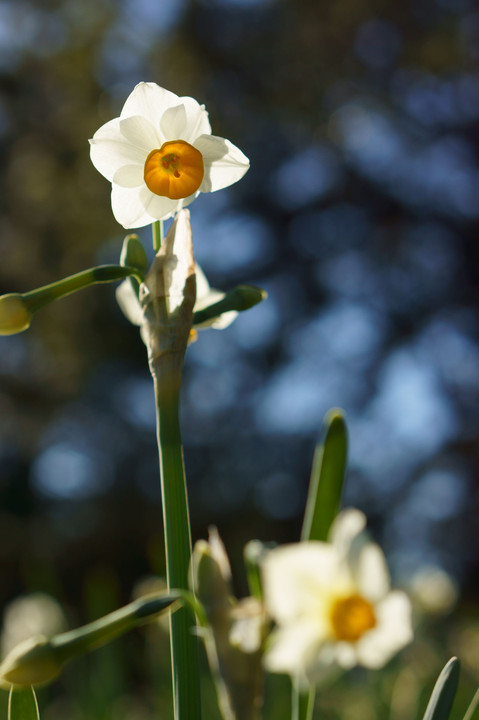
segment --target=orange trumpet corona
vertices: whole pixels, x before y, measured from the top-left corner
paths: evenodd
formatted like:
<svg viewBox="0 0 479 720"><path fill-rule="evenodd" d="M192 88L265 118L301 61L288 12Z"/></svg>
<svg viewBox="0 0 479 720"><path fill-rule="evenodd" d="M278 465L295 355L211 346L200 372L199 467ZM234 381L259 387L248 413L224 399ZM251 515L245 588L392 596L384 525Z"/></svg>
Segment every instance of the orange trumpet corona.
<svg viewBox="0 0 479 720"><path fill-rule="evenodd" d="M182 139L163 143L160 149L156 149L149 153L144 166L144 179L147 186L152 193L172 199L180 199L188 197L198 190L204 177L204 168L203 157L200 151Z"/></svg>

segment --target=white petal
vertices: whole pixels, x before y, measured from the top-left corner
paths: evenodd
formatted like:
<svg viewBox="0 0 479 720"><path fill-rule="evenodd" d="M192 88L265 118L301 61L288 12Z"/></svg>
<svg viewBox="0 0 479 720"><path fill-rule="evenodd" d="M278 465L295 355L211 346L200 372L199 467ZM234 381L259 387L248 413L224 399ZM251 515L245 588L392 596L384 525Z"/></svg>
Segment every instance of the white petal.
<svg viewBox="0 0 479 720"><path fill-rule="evenodd" d="M208 293L204 294L200 297L197 296L197 301L195 305L195 311L202 309L222 300L225 297L225 293L213 288L208 288Z"/></svg>
<svg viewBox="0 0 479 720"><path fill-rule="evenodd" d="M192 143L203 155L205 174L200 188L200 192L212 192L228 186L240 180L249 168L249 160L240 150L226 139L210 135L202 135Z"/></svg>
<svg viewBox="0 0 479 720"><path fill-rule="evenodd" d="M349 669L353 667L357 664L357 655L356 650L353 644L348 642L338 642L334 644L334 656L335 660L340 667L344 669Z"/></svg>
<svg viewBox="0 0 479 720"><path fill-rule="evenodd" d="M206 305L201 301L208 298L210 291L210 286L208 281L205 275L200 266L196 263L195 267L196 281L196 297L195 310L200 309ZM206 304L210 304L207 299Z"/></svg>
<svg viewBox="0 0 479 720"><path fill-rule="evenodd" d="M195 329L205 329L210 327L219 330L225 329L227 327L232 324L239 314L237 311L227 311L211 319L199 324L195 324ZM198 274L197 272L197 298L194 309L195 312L211 305L219 301L224 298L225 293L211 288L208 289L208 294L200 297L198 295L203 289L200 284L200 291L198 289Z"/></svg>
<svg viewBox="0 0 479 720"><path fill-rule="evenodd" d="M112 182L124 188L132 188L142 186L144 185L144 169L142 165L137 164L135 165L125 165L119 168L113 175Z"/></svg>
<svg viewBox="0 0 479 720"><path fill-rule="evenodd" d="M224 313L223 313L212 320L201 324L202 325L195 326L199 329L208 327L212 327L213 329L222 330L226 328L233 323L236 318L237 318L239 313L236 311L229 311Z"/></svg>
<svg viewBox="0 0 479 720"><path fill-rule="evenodd" d="M168 108L179 104L180 100L177 95L153 83L142 82L137 85L126 101L121 112L121 118L124 118L136 115L140 115L148 119L155 128L159 130L159 125L162 115Z"/></svg>
<svg viewBox="0 0 479 720"><path fill-rule="evenodd" d="M192 144L200 136L204 134L211 135L211 128L208 116L208 113L205 109L204 105L199 105L197 101L189 97L182 97L181 100L184 106L186 113L186 122L182 139Z"/></svg>
<svg viewBox="0 0 479 720"><path fill-rule="evenodd" d="M348 554L350 546L355 539L366 527L366 517L361 511L351 508L342 511L336 518L332 526L329 537L330 542L336 547L341 554Z"/></svg>
<svg viewBox="0 0 479 720"><path fill-rule="evenodd" d="M389 574L384 555L378 544L368 542L362 548L359 553L356 567L354 571L355 578L360 592L364 597L372 602L377 602L389 592L390 584Z"/></svg>
<svg viewBox="0 0 479 720"><path fill-rule="evenodd" d="M407 596L399 591L392 592L380 603L375 608L377 623L376 627L364 635L356 645L359 664L371 668L380 668L396 653L411 641L413 637L411 614L411 605Z"/></svg>
<svg viewBox="0 0 479 720"><path fill-rule="evenodd" d="M179 207L181 208L185 208L198 197L199 193L199 190L191 195L178 201L179 203Z"/></svg>
<svg viewBox="0 0 479 720"><path fill-rule="evenodd" d="M140 200L146 212L154 219L151 221L165 219L174 215L174 213L181 209L181 202L177 200L173 200L166 197L156 195L149 190L145 185L140 192Z"/></svg>
<svg viewBox="0 0 479 720"><path fill-rule="evenodd" d="M113 213L117 221L127 229L141 227L153 223L156 218L149 215L140 197L142 192L145 188L124 188L112 183L111 205Z"/></svg>
<svg viewBox="0 0 479 720"><path fill-rule="evenodd" d="M264 663L267 670L274 672L282 672L294 675L306 675L308 666L316 661L323 639L320 635L316 635L308 623L297 623L289 626L280 628L271 634L264 658Z"/></svg>
<svg viewBox="0 0 479 720"><path fill-rule="evenodd" d="M123 136L129 143L143 151L143 164L146 158L151 151L160 148L162 144L162 137L147 118L139 116L133 116L120 120L120 131Z"/></svg>
<svg viewBox="0 0 479 720"><path fill-rule="evenodd" d="M185 139L186 113L185 106L181 104L174 107L168 108L163 114L160 125L162 133L166 141L171 141L181 139Z"/></svg>
<svg viewBox="0 0 479 720"><path fill-rule="evenodd" d="M194 308L195 312L205 308L221 300L225 297L225 293L210 287L209 283L205 275L200 266L196 263L196 300ZM210 327L220 330L224 329L234 322L239 313L236 311L228 311L212 319L200 324L195 325L195 329L204 329Z"/></svg>
<svg viewBox="0 0 479 720"><path fill-rule="evenodd" d="M333 547L329 544L318 542L307 542L279 547L267 553L262 562L263 583L265 603L268 612L280 623L310 614L320 621L328 622L328 594L337 587L338 556Z"/></svg>
<svg viewBox="0 0 479 720"><path fill-rule="evenodd" d="M120 131L119 119L117 118L105 124L98 130L90 141L90 154L92 162L96 169L109 180L112 181L115 172L124 165L129 165L134 164L143 165L145 160L145 155L143 151L126 140Z"/></svg>
<svg viewBox="0 0 479 720"><path fill-rule="evenodd" d="M342 671L340 668L355 666L356 662L356 657L353 649L353 656L351 659L351 649L343 647L346 643L341 643L341 648L338 654L338 644L331 642L325 642L320 648L315 658L309 662L306 671L306 677L310 686L315 686L319 684L323 686L330 686L340 675Z"/></svg>
<svg viewBox="0 0 479 720"><path fill-rule="evenodd" d="M141 326L143 322L143 311L141 307L137 296L132 286L130 279L126 278L117 288L115 293L117 302L126 318L134 325Z"/></svg>

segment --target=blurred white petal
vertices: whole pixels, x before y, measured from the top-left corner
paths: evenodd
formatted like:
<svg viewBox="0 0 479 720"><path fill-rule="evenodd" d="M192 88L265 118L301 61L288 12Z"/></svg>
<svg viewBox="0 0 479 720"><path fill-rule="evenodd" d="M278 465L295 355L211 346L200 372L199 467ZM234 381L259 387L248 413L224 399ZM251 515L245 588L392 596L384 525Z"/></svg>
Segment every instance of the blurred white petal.
<svg viewBox="0 0 479 720"><path fill-rule="evenodd" d="M380 668L395 654L412 640L413 636L410 601L405 594L399 591L393 591L381 602L376 606L377 626L361 638L357 645L358 662L365 667L374 668Z"/></svg>
<svg viewBox="0 0 479 720"><path fill-rule="evenodd" d="M273 618L280 623L305 615L318 616L319 622L321 611L328 600L327 589L334 580L337 567L337 556L331 545L311 542L282 546L266 553L262 563L263 587L266 605Z"/></svg>
<svg viewBox="0 0 479 720"><path fill-rule="evenodd" d="M339 513L332 526L329 537L330 542L337 548L339 552L343 554L347 553L351 544L354 540L366 527L366 518L364 514L358 510L354 509L346 509Z"/></svg>
<svg viewBox="0 0 479 720"><path fill-rule="evenodd" d="M298 675L307 675L308 667L317 656L321 648L321 641L313 634L309 623L300 621L292 625L283 627L273 632L270 637L264 661L265 668L269 671L274 672L287 673L293 676Z"/></svg>
<svg viewBox="0 0 479 720"><path fill-rule="evenodd" d="M374 543L367 543L362 547L357 560L357 565L354 569L357 584L361 594L370 601L376 602L383 598L388 593L390 586L389 574L384 554L378 545Z"/></svg>

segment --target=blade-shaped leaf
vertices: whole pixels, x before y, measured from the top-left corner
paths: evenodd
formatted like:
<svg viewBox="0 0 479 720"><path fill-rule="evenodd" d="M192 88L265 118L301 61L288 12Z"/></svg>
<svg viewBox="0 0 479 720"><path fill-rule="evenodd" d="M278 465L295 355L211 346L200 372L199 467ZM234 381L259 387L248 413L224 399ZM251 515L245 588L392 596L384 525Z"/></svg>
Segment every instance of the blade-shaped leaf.
<svg viewBox="0 0 479 720"><path fill-rule="evenodd" d="M472 720L476 713L476 711L479 706L479 688L475 694L464 716L464 720Z"/></svg>
<svg viewBox="0 0 479 720"><path fill-rule="evenodd" d="M250 285L241 284L237 286L225 294L222 299L200 310L194 311L193 322L193 326L199 326L227 312L234 311L240 312L251 308L266 298L268 294L263 289Z"/></svg>
<svg viewBox="0 0 479 720"><path fill-rule="evenodd" d="M453 701L456 693L459 678L460 668L460 661L455 657L450 659L441 672L436 682L423 718L423 720L448 720Z"/></svg>
<svg viewBox="0 0 479 720"><path fill-rule="evenodd" d="M35 693L32 687L28 688L15 688L12 686L10 690L8 709L8 720L40 720L39 710Z"/></svg>
<svg viewBox="0 0 479 720"><path fill-rule="evenodd" d="M333 409L328 412L323 421L322 437L315 450L301 539L326 541L332 523L338 513L345 473L347 456L347 432L343 412L339 409Z"/></svg>

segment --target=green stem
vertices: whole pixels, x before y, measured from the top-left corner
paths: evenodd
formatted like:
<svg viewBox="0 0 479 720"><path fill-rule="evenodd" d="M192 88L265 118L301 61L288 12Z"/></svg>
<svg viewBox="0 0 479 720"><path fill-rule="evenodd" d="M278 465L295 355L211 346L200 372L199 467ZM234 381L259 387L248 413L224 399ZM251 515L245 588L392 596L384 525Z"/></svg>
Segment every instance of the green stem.
<svg viewBox="0 0 479 720"><path fill-rule="evenodd" d="M182 597L179 593L147 598L141 598L99 619L77 629L60 634L52 638L51 643L55 649L60 662L65 662L75 656L83 654L103 645L123 634L150 621Z"/></svg>
<svg viewBox="0 0 479 720"><path fill-rule="evenodd" d="M315 690L313 687L306 689L300 687L298 680L294 678L293 682L292 705L292 720L312 720L315 697Z"/></svg>
<svg viewBox="0 0 479 720"><path fill-rule="evenodd" d="M152 225L153 245L153 249L156 254L160 248L162 243L163 237L163 220L158 220L160 221L155 221Z"/></svg>
<svg viewBox="0 0 479 720"><path fill-rule="evenodd" d="M33 313L54 301L62 298L70 294L95 284L111 282L132 276L137 278L141 283L143 279L137 269L128 266L114 265L105 265L88 269L58 281L26 293L22 295L23 300L29 312Z"/></svg>
<svg viewBox="0 0 479 720"><path fill-rule="evenodd" d="M188 572L191 553L191 538L186 484L179 419L179 395L181 379L181 370L177 370L173 365L163 372L154 373L155 393L157 409L157 427L163 506L167 577L168 588L188 589ZM183 607L170 617L172 670L174 705L174 716L176 720L201 720L201 705L199 679L197 639L194 632L195 624L194 612L188 607ZM170 358L166 358L167 365Z"/></svg>

